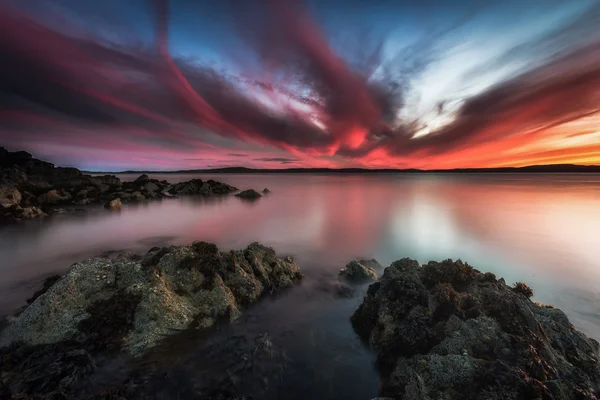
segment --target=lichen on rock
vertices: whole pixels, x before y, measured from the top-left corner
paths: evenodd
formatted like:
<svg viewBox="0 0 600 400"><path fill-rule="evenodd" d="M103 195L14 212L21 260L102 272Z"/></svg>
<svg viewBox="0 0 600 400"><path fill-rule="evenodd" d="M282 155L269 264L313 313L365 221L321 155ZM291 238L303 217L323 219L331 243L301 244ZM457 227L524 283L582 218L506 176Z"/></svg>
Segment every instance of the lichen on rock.
<svg viewBox="0 0 600 400"><path fill-rule="evenodd" d="M510 287L490 273L483 273L460 261L431 262L423 266L414 260L403 259L393 263L386 269L380 281L371 285L362 303L351 319L354 329L363 340L378 353L377 366L384 379L380 395L400 399L580 399L596 399L600 385L600 348L598 343L575 329L562 311L537 304L529 300L532 291L523 283Z"/></svg>

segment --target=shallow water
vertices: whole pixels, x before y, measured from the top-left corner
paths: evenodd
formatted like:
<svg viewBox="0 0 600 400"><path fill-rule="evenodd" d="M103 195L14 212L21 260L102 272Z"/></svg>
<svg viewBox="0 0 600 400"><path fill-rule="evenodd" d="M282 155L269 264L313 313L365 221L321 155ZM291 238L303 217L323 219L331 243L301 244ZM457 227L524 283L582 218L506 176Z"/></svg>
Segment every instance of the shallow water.
<svg viewBox="0 0 600 400"><path fill-rule="evenodd" d="M254 240L274 247L279 255L294 255L306 276L305 281L276 301L264 301L249 310L241 321L231 327L224 327L214 341L242 337L251 341L257 335L266 333L275 346L285 352L288 362L276 386L268 385L268 396L275 396L280 389L310 397L364 399L376 394L378 381L371 367L373 356L362 347L352 331L348 319L361 299L336 300L323 283L334 281L338 270L350 259L358 257L376 258L385 265L404 256L423 261L459 258L483 271L491 271L508 282L524 281L534 289L534 300L554 305L564 310L575 325L592 337L600 337L600 175L580 174L408 175L318 175L290 174L254 175L158 175L152 176L175 183L197 177L222 181L242 189L267 187L273 192L255 202L246 202L232 196L217 198L188 197L127 206L119 213L111 213L99 207L87 207L84 212L67 214L0 229L0 315L8 313L22 305L47 275L63 272L75 261L114 250L146 251L156 245L187 244L195 240L212 241L223 249L242 248ZM178 362L169 368L188 383L201 374L206 342L178 341L178 349L172 349ZM120 179L131 180L137 177L122 175Z"/></svg>

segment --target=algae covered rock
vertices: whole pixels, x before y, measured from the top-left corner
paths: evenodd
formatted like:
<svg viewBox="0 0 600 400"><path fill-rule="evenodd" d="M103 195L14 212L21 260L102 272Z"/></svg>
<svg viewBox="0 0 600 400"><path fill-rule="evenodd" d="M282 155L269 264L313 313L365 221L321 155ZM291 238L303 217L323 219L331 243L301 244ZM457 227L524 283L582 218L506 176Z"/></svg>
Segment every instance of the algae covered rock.
<svg viewBox="0 0 600 400"><path fill-rule="evenodd" d="M377 364L383 380L381 395L399 399L596 399L600 385L600 348L598 342L577 331L560 310L536 304L529 300L532 291L523 283L510 287L490 273L483 273L460 261L431 262L423 266L414 260L402 259L386 268L380 281L371 285L363 302L351 318L352 325L361 338L378 353Z"/></svg>
<svg viewBox="0 0 600 400"><path fill-rule="evenodd" d="M254 243L239 251L222 252L214 244L196 241L192 246L174 246L166 248L155 248L138 261L125 257L89 259L73 265L65 275L59 278L53 277L46 282L44 289L36 294L29 305L13 320L0 335L0 347L17 342L29 345L41 345L73 340L78 342L88 351L96 351L98 347L117 350L122 347L135 355L140 354L166 336L191 326L209 326L219 319L235 319L245 307L263 296L289 287L302 278L299 268L291 257L278 258L273 249Z"/></svg>

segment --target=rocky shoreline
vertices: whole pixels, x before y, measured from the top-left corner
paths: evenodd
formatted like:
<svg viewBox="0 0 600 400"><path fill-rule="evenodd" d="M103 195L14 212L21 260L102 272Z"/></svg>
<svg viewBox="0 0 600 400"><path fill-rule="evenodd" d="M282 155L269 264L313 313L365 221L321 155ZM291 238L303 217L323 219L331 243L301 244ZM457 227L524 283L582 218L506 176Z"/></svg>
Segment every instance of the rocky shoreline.
<svg viewBox="0 0 600 400"><path fill-rule="evenodd" d="M152 249L142 257L124 253L114 258L94 258L74 264L64 276L49 278L44 286L8 324L0 334L0 398L14 399L33 398L78 398L77 389L107 357L124 352L138 358L166 337L191 328L203 329L210 327L218 320L235 320L247 306L264 296L289 288L302 279L302 274L292 257L278 258L273 249L253 242L245 250L222 252L212 243L196 242L189 246L175 246Z"/></svg>
<svg viewBox="0 0 600 400"><path fill-rule="evenodd" d="M172 185L166 180L161 181L142 175L132 182L123 182L115 175L95 176L87 175L75 168L56 167L50 163L36 159L30 154L24 151L10 152L0 146L0 224L43 217L54 213L66 207L79 207L91 204L104 204L107 209L119 209L122 204L167 198L183 195L200 195L204 196L225 195L236 192L237 188L217 181L196 179Z"/></svg>
<svg viewBox="0 0 600 400"><path fill-rule="evenodd" d="M156 388L161 385L156 374L120 376L106 387L89 391L89 384L97 372L120 356L142 361L165 347L165 341L179 341L182 334L196 336L239 318L244 309L264 297L292 287L303 278L299 268L291 257L279 258L273 249L254 243L242 250L224 252L207 242L196 242L189 246L154 247L144 255L121 253L113 257L93 258L74 264L65 275L48 278L23 309L17 312L0 331L0 399L157 399ZM422 266L414 260L402 259L384 269L375 259L351 261L339 273L339 289L334 297L345 298L366 291L364 299L349 321L359 338L377 354L376 366L381 378L380 399L454 400L523 399L563 400L598 399L600 395L600 345L574 328L564 313L558 309L532 302L533 291L523 282L510 286L490 273L483 273L460 261L431 262ZM253 337L230 337L237 344L241 340L246 350L224 347L211 350L238 361L229 375L209 377L209 381L198 383L196 398L242 400L234 384L252 369L268 375L276 373L283 382L282 365L287 362L284 349L275 348L267 335Z"/></svg>

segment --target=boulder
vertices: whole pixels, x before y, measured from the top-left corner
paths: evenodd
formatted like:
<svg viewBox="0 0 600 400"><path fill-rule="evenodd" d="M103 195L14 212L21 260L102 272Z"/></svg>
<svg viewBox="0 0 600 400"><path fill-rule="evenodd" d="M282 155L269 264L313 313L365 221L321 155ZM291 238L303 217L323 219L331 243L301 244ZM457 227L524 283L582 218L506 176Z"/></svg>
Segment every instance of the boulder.
<svg viewBox="0 0 600 400"><path fill-rule="evenodd" d="M104 206L106 209L117 210L121 209L123 204L119 198L112 200L104 205Z"/></svg>
<svg viewBox="0 0 600 400"><path fill-rule="evenodd" d="M150 181L149 175L143 174L142 175L135 179L133 183L139 186L141 186L145 184Z"/></svg>
<svg viewBox="0 0 600 400"><path fill-rule="evenodd" d="M232 186L225 183L220 182L212 180L208 180L206 183L210 186L211 192L214 194L223 195L228 194L234 192L238 190L237 188Z"/></svg>
<svg viewBox="0 0 600 400"><path fill-rule="evenodd" d="M255 200L262 197L262 195L254 190L253 189L249 189L241 192L235 195L237 197L248 200Z"/></svg>
<svg viewBox="0 0 600 400"><path fill-rule="evenodd" d="M377 280L377 274L376 270L357 261L354 260L346 265L346 267L339 272L339 277L353 283L363 283L371 281Z"/></svg>
<svg viewBox="0 0 600 400"><path fill-rule="evenodd" d="M265 194L267 194L271 192L268 188L264 188L262 192Z"/></svg>
<svg viewBox="0 0 600 400"><path fill-rule="evenodd" d="M350 320L361 339L377 352L377 366L382 376L381 395L394 398L427 399L554 399L597 398L600 379L600 347L598 342L577 331L560 310L533 303L530 299L530 289L523 285L510 287L490 273L483 273L460 261L431 262L423 266L414 260L402 259L386 268L380 281L371 285L362 303Z"/></svg>
<svg viewBox="0 0 600 400"><path fill-rule="evenodd" d="M291 257L278 258L273 249L254 243L243 250L222 252L212 243L196 242L190 246L174 246L166 248L154 248L141 261L132 261L129 257L95 258L74 264L62 278L53 278L22 312L14 318L0 335L0 347L16 343L28 346L37 346L76 341L81 350L93 354L124 349L137 356L163 338L191 325L205 327L213 325L217 319L235 320L246 306L263 296L289 287L302 278L299 268ZM0 370L0 377L6 372Z"/></svg>
<svg viewBox="0 0 600 400"><path fill-rule="evenodd" d="M8 208L9 207L15 206L20 204L22 197L21 193L16 187L4 185L5 186L0 186L0 207Z"/></svg>
<svg viewBox="0 0 600 400"><path fill-rule="evenodd" d="M147 182L147 183L143 185L143 187L146 192L153 193L159 191L159 188L155 183L151 182Z"/></svg>

